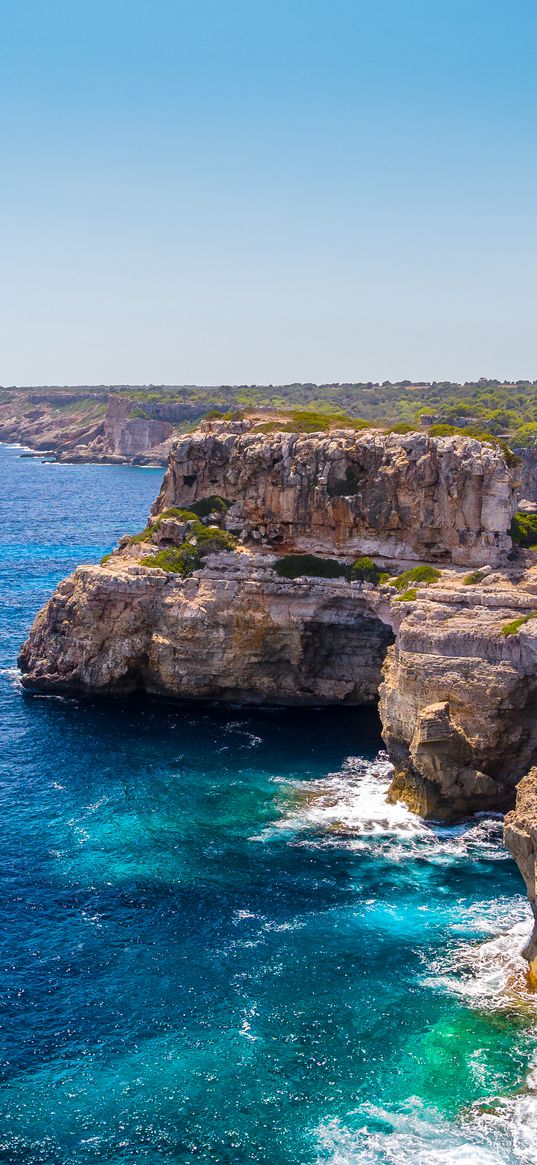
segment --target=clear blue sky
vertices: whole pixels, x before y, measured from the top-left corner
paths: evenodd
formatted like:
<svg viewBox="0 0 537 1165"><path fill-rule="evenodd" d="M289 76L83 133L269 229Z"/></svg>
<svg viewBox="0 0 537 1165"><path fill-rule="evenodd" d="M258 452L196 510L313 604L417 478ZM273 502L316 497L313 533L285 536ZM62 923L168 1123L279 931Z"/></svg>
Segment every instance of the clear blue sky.
<svg viewBox="0 0 537 1165"><path fill-rule="evenodd" d="M534 0L4 0L0 3L1 179L0 383L225 383L418 378L537 377L537 5Z"/></svg>

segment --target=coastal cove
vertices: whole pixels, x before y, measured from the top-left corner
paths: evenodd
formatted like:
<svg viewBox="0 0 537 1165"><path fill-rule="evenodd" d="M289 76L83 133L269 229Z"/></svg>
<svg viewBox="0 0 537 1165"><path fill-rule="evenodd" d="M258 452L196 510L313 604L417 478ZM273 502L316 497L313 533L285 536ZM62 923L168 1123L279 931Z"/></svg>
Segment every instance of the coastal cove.
<svg viewBox="0 0 537 1165"><path fill-rule="evenodd" d="M159 472L131 467L44 465L2 446L1 577L2 822L3 842L0 1148L6 1160L32 1163L201 1162L341 1163L472 1162L497 1165L534 1162L537 1149L537 1102L531 1078L536 1012L525 990L525 964L516 954L532 923L520 875L501 844L501 822L484 815L456 827L425 826L402 806L384 802L390 776L375 708L262 709L157 703L146 697L111 701L23 695L14 660L36 612L57 582L81 562L97 562L124 531L142 528L161 479Z"/></svg>

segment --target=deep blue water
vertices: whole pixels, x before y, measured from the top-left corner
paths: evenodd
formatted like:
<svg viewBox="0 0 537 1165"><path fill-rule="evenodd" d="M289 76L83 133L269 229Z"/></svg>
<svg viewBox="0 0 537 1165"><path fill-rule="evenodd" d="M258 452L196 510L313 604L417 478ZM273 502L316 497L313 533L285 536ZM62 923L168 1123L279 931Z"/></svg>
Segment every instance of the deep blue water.
<svg viewBox="0 0 537 1165"><path fill-rule="evenodd" d="M529 917L518 873L501 848L499 822L484 819L457 829L427 829L402 809L383 802L388 776L376 714L370 710L256 711L160 705L145 700L111 703L30 697L20 692L15 671L16 653L35 613L57 582L79 562L97 561L122 532L141 528L160 481L160 472L134 468L44 465L1 446L0 592L2 749L0 759L1 896L0 901L0 1161L8 1163L182 1163L301 1165L318 1162L508 1165L536 1160L537 1118L531 1077L535 1018L516 953Z"/></svg>

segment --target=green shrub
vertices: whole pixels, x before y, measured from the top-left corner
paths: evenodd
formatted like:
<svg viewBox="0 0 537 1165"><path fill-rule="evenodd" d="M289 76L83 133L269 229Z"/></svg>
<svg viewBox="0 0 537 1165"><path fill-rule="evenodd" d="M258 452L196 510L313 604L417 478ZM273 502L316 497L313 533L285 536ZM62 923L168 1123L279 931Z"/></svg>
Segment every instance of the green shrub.
<svg viewBox="0 0 537 1165"><path fill-rule="evenodd" d="M160 551L155 554L141 559L141 565L162 569L168 572L178 573L185 577L201 567L206 556L213 553L234 549L238 542L233 535L216 527L206 527L198 520L196 525L189 533L186 539L180 546Z"/></svg>
<svg viewBox="0 0 537 1165"><path fill-rule="evenodd" d="M289 554L279 558L272 568L281 577L290 579L305 576L330 578L343 577L349 578L350 567L345 564L330 558L325 558L309 554Z"/></svg>
<svg viewBox="0 0 537 1165"><path fill-rule="evenodd" d="M518 633L519 629L528 622L537 618L537 610L526 615L517 618L502 626L502 631L505 637Z"/></svg>
<svg viewBox="0 0 537 1165"><path fill-rule="evenodd" d="M112 557L112 552L110 552L106 554L100 559L100 565L102 566L106 564Z"/></svg>
<svg viewBox="0 0 537 1165"><path fill-rule="evenodd" d="M396 596L396 601L412 601L416 600L418 596L418 591L414 588L409 588L403 593Z"/></svg>
<svg viewBox="0 0 537 1165"><path fill-rule="evenodd" d="M209 497L200 499L197 501L189 504L189 512L200 518L206 517L216 512L225 515L232 504L218 495L210 495Z"/></svg>
<svg viewBox="0 0 537 1165"><path fill-rule="evenodd" d="M172 506L163 511L157 516L156 520L150 528L153 531L158 530L163 519L176 518L183 521L192 521L207 517L214 513L225 515L231 504L217 495L212 495L209 497L200 499L196 502L191 503L188 509L176 506Z"/></svg>
<svg viewBox="0 0 537 1165"><path fill-rule="evenodd" d="M148 524L143 530L138 533L131 536L128 541L127 545L132 545L149 541L153 532L154 527Z"/></svg>
<svg viewBox="0 0 537 1165"><path fill-rule="evenodd" d="M399 422L386 429L386 432L403 435L412 432L419 431L420 426L404 422Z"/></svg>
<svg viewBox="0 0 537 1165"><path fill-rule="evenodd" d="M178 518L182 520L192 520L197 516L192 510L176 506L171 506L157 515L157 522L159 522L163 519L172 518Z"/></svg>
<svg viewBox="0 0 537 1165"><path fill-rule="evenodd" d="M512 440L515 447L520 448L526 448L534 445L537 439L537 421L532 421L518 426L515 430L512 436Z"/></svg>
<svg viewBox="0 0 537 1165"><path fill-rule="evenodd" d="M530 549L537 541L537 514L532 514L521 511L517 511L512 520L510 532L513 542Z"/></svg>
<svg viewBox="0 0 537 1165"><path fill-rule="evenodd" d="M404 591L410 583L420 583L424 585L428 585L436 581L440 576L441 572L436 568L425 564L419 565L404 572L390 581L399 590Z"/></svg>
<svg viewBox="0 0 537 1165"><path fill-rule="evenodd" d="M476 570L464 576L463 583L465 585L473 585L477 584L481 582L485 576L481 570Z"/></svg>
<svg viewBox="0 0 537 1165"><path fill-rule="evenodd" d="M257 426L255 431L264 433L279 432L285 432L307 434L321 432L327 432L335 428L359 431L372 426L372 422L361 418L352 417L344 413L327 412L309 409L292 409L287 415L288 419L271 420Z"/></svg>
<svg viewBox="0 0 537 1165"><path fill-rule="evenodd" d="M440 437L453 435L458 431L455 427L446 423L436 423L426 429L429 436L436 437Z"/></svg>
<svg viewBox="0 0 537 1165"><path fill-rule="evenodd" d="M221 412L218 410L212 410L205 414L205 419L216 419L224 421L240 421L244 419L245 415L245 409L230 409L232 410Z"/></svg>
<svg viewBox="0 0 537 1165"><path fill-rule="evenodd" d="M385 581L390 577L387 573L382 571L378 565L370 557L361 557L354 562L350 570L350 576L352 580L365 581L378 585L381 581Z"/></svg>
<svg viewBox="0 0 537 1165"><path fill-rule="evenodd" d="M160 551L154 555L145 557L140 560L141 565L153 568L159 568L167 572L180 574L186 576L199 565L195 547L184 544L180 547Z"/></svg>

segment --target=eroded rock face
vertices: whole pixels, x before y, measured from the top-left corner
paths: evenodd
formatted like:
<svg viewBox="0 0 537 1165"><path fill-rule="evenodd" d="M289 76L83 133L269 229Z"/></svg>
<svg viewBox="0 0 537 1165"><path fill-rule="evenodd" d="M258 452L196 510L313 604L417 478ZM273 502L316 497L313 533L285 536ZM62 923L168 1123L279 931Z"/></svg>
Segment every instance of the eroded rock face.
<svg viewBox="0 0 537 1165"><path fill-rule="evenodd" d="M235 425L231 432L207 430L182 441L174 450L155 512L161 515L138 540L124 539L104 566L81 567L62 583L37 617L20 657L23 686L37 691L118 694L137 690L177 698L279 703L370 703L379 695L383 733L395 770L390 796L430 819L458 820L477 810L509 810L504 838L524 877L535 919L534 932L526 950L532 984L537 987L537 767L531 768L537 758L537 567L528 553L510 565L508 528L515 501L510 474L497 451L457 437L431 441L421 434L406 438L346 432L307 438L284 434L257 434ZM428 558L447 565L431 585L414 584L406 597L394 587L334 579L280 578L274 570L275 548L346 555L391 553L390 572L400 556ZM207 557L189 579L143 563L144 558L181 545L188 534L203 535L192 516L162 512L170 506L184 507L217 493L232 503L225 521L243 532L237 550ZM502 566L465 576L457 564L479 565L487 559ZM223 522L222 514L210 513L205 523ZM251 553L256 542L264 552Z"/></svg>
<svg viewBox="0 0 537 1165"><path fill-rule="evenodd" d="M38 690L118 693L142 690L177 698L235 700L281 704L368 703L376 701L383 661L393 635L390 626L379 620L357 588L338 580L280 580L266 562L239 554L218 555L199 577L184 580L175 575L141 567L126 559L117 568L81 567L60 587L36 620L20 657L24 685Z"/></svg>
<svg viewBox="0 0 537 1165"><path fill-rule="evenodd" d="M181 442L174 451L156 510L160 517L139 542L126 539L103 567L81 567L61 585L37 618L20 656L24 687L41 690L116 693L138 690L175 697L279 703L367 703L379 696L383 733L396 770L391 794L425 816L452 820L482 809L510 809L516 784L537 757L537 620L528 617L537 607L537 569L531 556L495 570L488 566L465 586L464 572L450 562L433 585L415 585L407 602L390 584L377 587L343 579L283 579L276 575L274 550L282 546L341 552L365 553L371 536L417 551L419 523L429 513L439 524L435 551L456 560L474 551L479 562L490 537L495 554L511 545L505 530L514 503L510 475L496 451L459 437L432 441L415 434L407 438L345 432L306 438L285 434L257 434L237 426L230 431L208 429ZM210 514L205 521L240 522L245 534L236 551L212 556L188 579L143 563L144 557L181 544L193 521L183 514L163 514L170 505L186 506L216 493L232 503L226 519ZM337 482L349 485L351 469L356 493L339 496ZM518 617L523 619L515 634L505 636L503 628ZM455 523L465 516L470 524L468 539ZM257 531L263 552L251 553ZM385 563L393 574L398 559Z"/></svg>
<svg viewBox="0 0 537 1165"><path fill-rule="evenodd" d="M529 941L523 952L529 963L529 980L532 987L537 989L537 767L533 767L520 782L517 789L515 809L506 816L504 823L504 840L507 847L519 868L525 883L534 918L534 928Z"/></svg>
<svg viewBox="0 0 537 1165"><path fill-rule="evenodd" d="M170 422L150 417L138 417L131 401L120 398L109 400L104 422L104 444L110 455L125 460L131 460L141 455L145 455L171 438L174 432L174 426Z"/></svg>
<svg viewBox="0 0 537 1165"><path fill-rule="evenodd" d="M482 587L449 589L448 582L423 590L401 620L395 646L388 651L380 693L380 708L384 738L396 769L392 796L402 799L416 812L437 819L455 819L480 810L507 810L513 805L515 785L537 755L537 630L533 620L520 627L519 633L505 637L502 629L515 618L537 606L536 596L499 575Z"/></svg>
<svg viewBox="0 0 537 1165"><path fill-rule="evenodd" d="M516 506L514 482L499 449L462 437L429 438L425 433L386 434L376 430L335 432L307 436L291 433L255 431L246 423L209 425L179 441L172 451L169 465L154 512L217 494L232 503L227 526L241 530L245 538L281 548L348 555L374 554L397 558L477 565L502 562L510 548L509 527Z"/></svg>
<svg viewBox="0 0 537 1165"><path fill-rule="evenodd" d="M392 587L319 579L279 579L272 567L275 557L239 551L210 557L195 577L187 579L138 564L148 545L127 545L103 567L81 567L61 585L36 620L20 656L24 686L35 690L116 693L140 690L176 697L278 703L367 703L375 700L380 687L381 728L396 771L391 794L425 817L458 820L476 810L511 808L516 784L537 755L537 620L530 619L513 635L505 636L502 629L515 618L530 614L537 601L537 581L532 568L522 580L510 578L508 570L491 574L478 586L466 587L457 570L444 571L436 584L418 589L415 601L402 602ZM165 518L157 536L168 543L174 531L181 538L187 523Z"/></svg>

